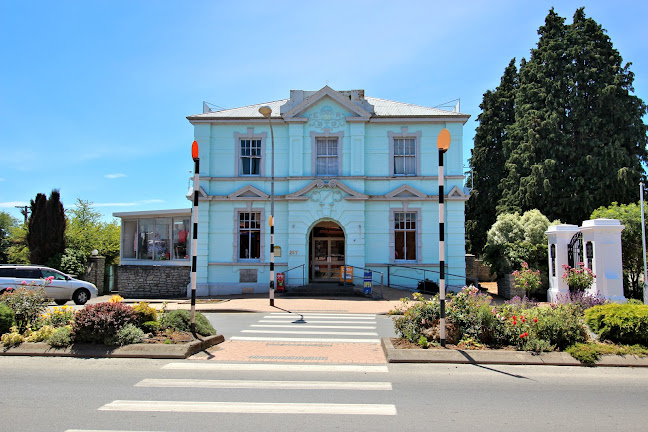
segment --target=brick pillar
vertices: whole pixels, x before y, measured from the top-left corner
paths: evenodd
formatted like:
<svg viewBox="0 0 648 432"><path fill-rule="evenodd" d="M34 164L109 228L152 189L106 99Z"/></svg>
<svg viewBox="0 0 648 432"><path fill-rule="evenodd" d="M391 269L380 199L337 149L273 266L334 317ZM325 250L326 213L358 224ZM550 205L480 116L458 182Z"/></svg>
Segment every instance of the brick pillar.
<svg viewBox="0 0 648 432"><path fill-rule="evenodd" d="M105 257L101 256L90 256L86 264L86 270L84 275L83 280L93 283L97 288L99 296L104 294L104 283L105 261Z"/></svg>

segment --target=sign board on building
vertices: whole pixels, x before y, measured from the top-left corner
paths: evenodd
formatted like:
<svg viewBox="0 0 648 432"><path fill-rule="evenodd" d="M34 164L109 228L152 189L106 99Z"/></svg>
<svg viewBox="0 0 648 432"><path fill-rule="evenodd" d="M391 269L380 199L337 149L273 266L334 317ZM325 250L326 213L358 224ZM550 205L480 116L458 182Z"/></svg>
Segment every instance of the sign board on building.
<svg viewBox="0 0 648 432"><path fill-rule="evenodd" d="M373 280L372 271L366 271L365 270L364 275L363 294L371 294L372 290L372 282Z"/></svg>
<svg viewBox="0 0 648 432"><path fill-rule="evenodd" d="M345 266L341 266L340 277L340 281L342 282L346 281L347 282L353 282L353 267Z"/></svg>

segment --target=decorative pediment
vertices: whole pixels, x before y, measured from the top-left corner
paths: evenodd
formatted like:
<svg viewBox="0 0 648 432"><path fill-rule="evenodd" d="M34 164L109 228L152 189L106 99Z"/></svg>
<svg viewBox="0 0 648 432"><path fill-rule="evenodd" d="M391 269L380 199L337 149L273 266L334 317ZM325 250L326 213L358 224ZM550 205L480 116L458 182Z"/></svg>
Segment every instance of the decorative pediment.
<svg viewBox="0 0 648 432"><path fill-rule="evenodd" d="M318 196L321 196L321 189L330 189L336 198L348 200L365 200L369 198L369 196L356 191L347 186L338 180L333 179L328 181L319 179L312 182L303 188L291 194L285 196L286 200L314 200L315 194L310 194L311 191L316 190ZM342 192L346 194L345 196Z"/></svg>
<svg viewBox="0 0 648 432"><path fill-rule="evenodd" d="M370 106L362 95L362 106L354 101L352 95L347 96L341 92L335 91L327 85L320 90L310 95L299 102L295 101L289 100L285 106L288 111L281 113L283 118L287 120L294 117L299 117L299 115L323 99L328 97L359 117L368 119L373 115L368 110Z"/></svg>
<svg viewBox="0 0 648 432"><path fill-rule="evenodd" d="M446 200L459 200L466 201L469 199L469 195L467 194L457 186L455 186L448 192Z"/></svg>
<svg viewBox="0 0 648 432"><path fill-rule="evenodd" d="M268 200L270 196L255 187L250 185L246 185L246 186L227 196L228 199L233 200L247 200L245 201L254 200Z"/></svg>
<svg viewBox="0 0 648 432"><path fill-rule="evenodd" d="M385 195L385 198L412 199L423 199L427 198L427 195L408 185L402 185L402 186Z"/></svg>
<svg viewBox="0 0 648 432"><path fill-rule="evenodd" d="M186 195L185 195L188 200L193 200L193 196L194 192L193 186L191 186L188 191ZM206 198L209 196L206 192L202 186L199 189L199 199L202 198Z"/></svg>

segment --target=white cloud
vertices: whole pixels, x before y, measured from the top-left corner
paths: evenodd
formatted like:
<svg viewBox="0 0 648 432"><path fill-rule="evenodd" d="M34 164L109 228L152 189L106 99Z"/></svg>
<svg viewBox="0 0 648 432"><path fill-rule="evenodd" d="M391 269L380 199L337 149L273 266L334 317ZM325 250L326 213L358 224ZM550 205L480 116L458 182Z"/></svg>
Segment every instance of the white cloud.
<svg viewBox="0 0 648 432"><path fill-rule="evenodd" d="M105 178L112 179L127 177L127 175L122 173L117 173L113 174L108 174L104 175Z"/></svg>
<svg viewBox="0 0 648 432"><path fill-rule="evenodd" d="M24 207L25 206L30 204L28 202L14 201L12 202L0 202L0 208L7 208L11 207L12 208L18 206Z"/></svg>

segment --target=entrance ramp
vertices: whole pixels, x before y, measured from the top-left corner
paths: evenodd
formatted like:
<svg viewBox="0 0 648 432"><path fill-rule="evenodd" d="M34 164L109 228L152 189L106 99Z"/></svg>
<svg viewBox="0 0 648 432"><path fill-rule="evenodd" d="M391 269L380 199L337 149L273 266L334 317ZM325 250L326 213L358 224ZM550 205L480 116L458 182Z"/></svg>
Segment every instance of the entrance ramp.
<svg viewBox="0 0 648 432"><path fill-rule="evenodd" d="M284 296L306 296L329 297L345 297L362 296L362 290L357 288L353 285L349 283L345 286L342 284L332 282L330 283L313 283L302 286L287 287L286 292L281 295Z"/></svg>

